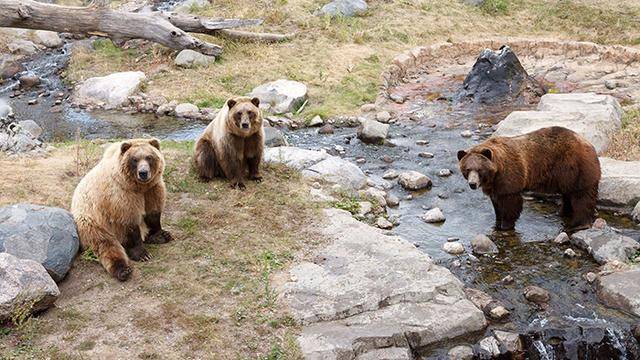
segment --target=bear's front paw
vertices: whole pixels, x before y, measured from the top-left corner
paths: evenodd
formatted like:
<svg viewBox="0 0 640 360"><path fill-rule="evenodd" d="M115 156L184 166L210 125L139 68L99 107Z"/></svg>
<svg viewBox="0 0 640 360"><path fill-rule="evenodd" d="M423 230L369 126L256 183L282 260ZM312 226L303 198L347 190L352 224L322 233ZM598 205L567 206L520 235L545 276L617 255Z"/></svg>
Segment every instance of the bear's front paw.
<svg viewBox="0 0 640 360"><path fill-rule="evenodd" d="M171 233L165 230L161 230L156 233L152 235L148 235L145 241L146 243L157 244L163 244L169 242L174 239L173 238L171 234Z"/></svg>
<svg viewBox="0 0 640 360"><path fill-rule="evenodd" d="M251 180L252 180L258 183L262 182L263 178L262 176L258 175L253 175L251 176Z"/></svg>
<svg viewBox="0 0 640 360"><path fill-rule="evenodd" d="M147 261L151 259L151 255L148 252L144 247L145 246L138 246L128 250L127 252L130 258L131 259L135 261L140 261L142 262Z"/></svg>
<svg viewBox="0 0 640 360"><path fill-rule="evenodd" d="M132 272L132 268L124 263L125 262L117 262L119 263L115 264L113 272L113 276L120 281L124 282L125 281L129 279Z"/></svg>
<svg viewBox="0 0 640 360"><path fill-rule="evenodd" d="M245 190L246 188L245 184L241 182L237 182L239 183L232 183L231 187L235 189L236 188L240 190Z"/></svg>

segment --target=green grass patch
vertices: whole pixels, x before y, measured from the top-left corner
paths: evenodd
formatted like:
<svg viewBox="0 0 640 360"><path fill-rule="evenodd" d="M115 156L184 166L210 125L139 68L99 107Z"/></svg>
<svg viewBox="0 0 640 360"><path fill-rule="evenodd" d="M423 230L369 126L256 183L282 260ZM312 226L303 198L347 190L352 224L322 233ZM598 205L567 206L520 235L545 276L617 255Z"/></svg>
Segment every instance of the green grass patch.
<svg viewBox="0 0 640 360"><path fill-rule="evenodd" d="M354 215L358 213L360 210L360 205L358 201L355 197L344 197L340 200L332 203L332 206L339 209L345 210L349 212Z"/></svg>
<svg viewBox="0 0 640 360"><path fill-rule="evenodd" d="M488 14L495 15L503 15L507 13L509 8L509 0L484 0L480 6L480 9L484 12Z"/></svg>
<svg viewBox="0 0 640 360"><path fill-rule="evenodd" d="M86 249L81 255L81 259L84 261L93 262L98 262L98 259L93 250L89 248L90 249Z"/></svg>

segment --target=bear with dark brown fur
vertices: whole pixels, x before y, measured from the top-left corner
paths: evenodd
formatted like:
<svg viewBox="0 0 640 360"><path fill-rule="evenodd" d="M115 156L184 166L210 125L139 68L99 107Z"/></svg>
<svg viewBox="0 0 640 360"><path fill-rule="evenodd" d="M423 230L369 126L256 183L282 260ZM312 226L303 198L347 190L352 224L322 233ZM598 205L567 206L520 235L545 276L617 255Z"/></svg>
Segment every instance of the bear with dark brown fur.
<svg viewBox="0 0 640 360"><path fill-rule="evenodd" d="M150 243L164 243L171 240L171 234L161 228L161 216L164 208L166 191L163 179L164 159L160 151L160 145L157 139L134 139L110 145L97 165L85 175L74 191L71 208L77 227L81 244L84 249L91 249L108 272L120 281L128 280L131 273L130 259L136 261L148 261L151 256L145 248L143 242Z"/></svg>
<svg viewBox="0 0 640 360"><path fill-rule="evenodd" d="M227 100L227 101L214 120L210 123L196 142L193 161L195 169L201 179L205 181L212 180L215 176L230 179L232 187L245 188L244 180L247 173L250 180L261 181L259 168L264 148L264 133L258 98L239 97Z"/></svg>
<svg viewBox="0 0 640 360"><path fill-rule="evenodd" d="M550 127L537 130L520 136L510 137L494 137L466 151L460 150L457 155L461 172L472 190L480 187L484 193L489 196L493 204L496 218L496 228L503 230L513 229L523 207L522 191L562 194L561 215L570 217L569 225L571 229L585 228L590 226L594 216L601 173L599 161L594 147L584 138L571 130L560 127Z"/></svg>

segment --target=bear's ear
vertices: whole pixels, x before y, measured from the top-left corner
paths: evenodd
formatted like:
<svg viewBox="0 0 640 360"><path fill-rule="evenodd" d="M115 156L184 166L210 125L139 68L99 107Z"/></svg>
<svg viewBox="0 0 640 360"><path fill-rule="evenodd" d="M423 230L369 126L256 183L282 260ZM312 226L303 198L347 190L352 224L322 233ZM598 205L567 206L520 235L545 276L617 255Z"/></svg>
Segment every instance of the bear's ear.
<svg viewBox="0 0 640 360"><path fill-rule="evenodd" d="M159 140L158 140L154 138L149 140L149 144L150 144L157 149L160 150L160 145Z"/></svg>
<svg viewBox="0 0 640 360"><path fill-rule="evenodd" d="M459 161L462 160L463 157L466 156L467 152L463 150L459 150L457 153L457 157Z"/></svg>
<svg viewBox="0 0 640 360"><path fill-rule="evenodd" d="M484 149L481 151L481 155L482 155L487 158L487 159L492 160L492 152L491 150L487 148L488 149Z"/></svg>
<svg viewBox="0 0 640 360"><path fill-rule="evenodd" d="M124 154L130 147L131 149L132 144L128 142L123 142L121 145L120 150L121 148L121 153Z"/></svg>
<svg viewBox="0 0 640 360"><path fill-rule="evenodd" d="M251 102L254 106L259 107L260 103L260 102L259 98L255 97L254 96L251 100Z"/></svg>
<svg viewBox="0 0 640 360"><path fill-rule="evenodd" d="M230 110L231 109L237 104L237 101L233 99L229 99L227 102L227 106Z"/></svg>

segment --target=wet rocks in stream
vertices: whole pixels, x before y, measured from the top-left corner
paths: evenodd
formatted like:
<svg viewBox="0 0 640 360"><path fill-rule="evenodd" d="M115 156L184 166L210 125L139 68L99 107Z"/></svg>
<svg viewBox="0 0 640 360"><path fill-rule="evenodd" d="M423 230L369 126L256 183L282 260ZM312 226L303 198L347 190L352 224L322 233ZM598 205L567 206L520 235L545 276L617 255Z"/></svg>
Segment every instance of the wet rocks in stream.
<svg viewBox="0 0 640 360"><path fill-rule="evenodd" d="M429 188L431 187L432 183L431 179L427 176L419 172L415 171L407 171L402 173L398 177L398 182L404 189L409 190L419 190Z"/></svg>
<svg viewBox="0 0 640 360"><path fill-rule="evenodd" d="M472 248L474 253L482 255L485 254L493 254L498 253L498 249L495 243L485 235L481 234L475 236L471 241Z"/></svg>
<svg viewBox="0 0 640 360"><path fill-rule="evenodd" d="M468 99L477 104L493 104L514 102L524 95L535 95L540 96L544 94L542 87L531 77L527 73L514 52L508 46L504 45L497 51L486 49L480 54L470 72L466 77L457 95L458 99Z"/></svg>
<svg viewBox="0 0 640 360"><path fill-rule="evenodd" d="M28 120L17 122L10 121L8 118L0 118L0 151L6 152L11 154L15 154L31 152L37 152L44 151L43 143L39 138L43 130L32 120Z"/></svg>
<svg viewBox="0 0 640 360"><path fill-rule="evenodd" d="M389 125L373 120L363 119L361 124L357 131L357 136L362 142L370 144L382 144L387 137L389 129Z"/></svg>

